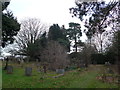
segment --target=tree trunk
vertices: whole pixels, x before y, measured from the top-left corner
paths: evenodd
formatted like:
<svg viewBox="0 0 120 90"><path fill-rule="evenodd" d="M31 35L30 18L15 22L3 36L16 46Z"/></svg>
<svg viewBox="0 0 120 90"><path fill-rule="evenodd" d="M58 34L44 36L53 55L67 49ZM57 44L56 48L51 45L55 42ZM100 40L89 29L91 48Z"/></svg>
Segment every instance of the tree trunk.
<svg viewBox="0 0 120 90"><path fill-rule="evenodd" d="M77 52L77 38L75 34L75 52Z"/></svg>
<svg viewBox="0 0 120 90"><path fill-rule="evenodd" d="M101 54L103 50L102 49L102 38L100 33L100 40L101 52Z"/></svg>
<svg viewBox="0 0 120 90"><path fill-rule="evenodd" d="M43 67L44 72L45 74L47 70L45 64Z"/></svg>

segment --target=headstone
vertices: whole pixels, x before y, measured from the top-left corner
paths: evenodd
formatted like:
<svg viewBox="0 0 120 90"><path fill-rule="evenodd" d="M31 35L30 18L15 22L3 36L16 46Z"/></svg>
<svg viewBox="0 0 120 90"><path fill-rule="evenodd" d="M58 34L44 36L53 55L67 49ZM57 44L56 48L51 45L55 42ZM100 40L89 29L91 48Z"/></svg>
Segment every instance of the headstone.
<svg viewBox="0 0 120 90"><path fill-rule="evenodd" d="M110 62L105 62L106 67L107 66L110 66Z"/></svg>
<svg viewBox="0 0 120 90"><path fill-rule="evenodd" d="M30 67L26 67L25 70L25 75L27 76L31 76L32 74L32 68Z"/></svg>
<svg viewBox="0 0 120 90"><path fill-rule="evenodd" d="M22 58L21 63L24 63L24 60Z"/></svg>
<svg viewBox="0 0 120 90"><path fill-rule="evenodd" d="M112 70L109 68L107 68L107 73L112 74L114 74L113 70Z"/></svg>
<svg viewBox="0 0 120 90"><path fill-rule="evenodd" d="M40 66L40 64L38 63L36 65L38 69Z"/></svg>
<svg viewBox="0 0 120 90"><path fill-rule="evenodd" d="M21 60L21 67L25 66L24 65L24 60Z"/></svg>
<svg viewBox="0 0 120 90"><path fill-rule="evenodd" d="M12 74L13 72L13 67L11 66L7 66L7 72L8 74Z"/></svg>
<svg viewBox="0 0 120 90"><path fill-rule="evenodd" d="M85 64L80 64L80 68L85 68Z"/></svg>
<svg viewBox="0 0 120 90"><path fill-rule="evenodd" d="M56 73L59 74L64 74L65 70L63 69L56 69Z"/></svg>

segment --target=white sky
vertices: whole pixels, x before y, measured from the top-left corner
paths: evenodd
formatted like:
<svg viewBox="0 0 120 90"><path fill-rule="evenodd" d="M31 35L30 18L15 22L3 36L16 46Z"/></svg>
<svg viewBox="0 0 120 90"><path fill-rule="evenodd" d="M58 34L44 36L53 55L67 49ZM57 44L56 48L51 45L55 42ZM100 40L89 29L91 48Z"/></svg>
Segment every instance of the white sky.
<svg viewBox="0 0 120 90"><path fill-rule="evenodd" d="M69 8L74 7L75 5L75 0L11 0L10 5L9 4L8 9L12 10L14 15L15 16L16 16L19 22L26 17L33 17L41 19L41 21L49 25L55 24L59 24L60 26L65 25L66 28L68 28L68 23L72 22L79 23L80 23L80 20L77 18L76 17L72 18L72 16L69 12ZM86 37L84 34L81 38L82 41L85 41Z"/></svg>
<svg viewBox="0 0 120 90"><path fill-rule="evenodd" d="M70 12L69 9L70 8L75 6L75 0L11 0L10 5L9 4L8 9L12 10L15 17L16 16L18 20L19 21L20 21L25 18L28 17L32 17L39 18L40 20L48 25L57 24L61 25L59 26L65 25L66 28L69 28L68 23L73 22L80 23L80 20L77 18L76 17L72 18L72 15L68 12ZM84 35L83 34L82 40L85 41L86 36Z"/></svg>
<svg viewBox="0 0 120 90"><path fill-rule="evenodd" d="M68 23L72 22L79 23L80 23L80 20L77 18L76 17L72 18L72 15L68 12L70 12L69 9L70 8L75 6L75 0L11 0L11 1L8 7L8 10L11 10L13 13L16 18L17 16L17 18L19 22L23 19L27 17L33 17L38 18L43 22L48 25L57 24L61 25L59 26L65 25L66 28L68 28ZM86 37L84 34L81 38L82 41L85 41ZM2 51L6 51L8 50L7 46L5 50ZM13 46L8 45L9 48Z"/></svg>
<svg viewBox="0 0 120 90"><path fill-rule="evenodd" d="M69 12L69 8L74 7L72 6L76 6L75 5L74 1L76 0L11 0L10 5L9 4L8 9L12 10L14 14L18 19L20 22L20 20L25 18L26 17L33 17L41 19L41 21L51 25L51 24L56 23L57 23L61 26L62 25L66 25L64 26L68 27L68 23L71 22L76 22L80 23L80 20L77 18L72 18L70 13Z"/></svg>

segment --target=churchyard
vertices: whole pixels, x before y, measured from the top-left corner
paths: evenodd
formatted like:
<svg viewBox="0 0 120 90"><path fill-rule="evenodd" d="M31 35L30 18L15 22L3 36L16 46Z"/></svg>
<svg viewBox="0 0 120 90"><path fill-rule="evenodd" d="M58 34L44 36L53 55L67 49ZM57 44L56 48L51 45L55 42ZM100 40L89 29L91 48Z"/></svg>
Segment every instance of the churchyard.
<svg viewBox="0 0 120 90"><path fill-rule="evenodd" d="M1 36L0 45L0 88L17 88L119 88L120 90L120 2L117 0L109 0L109 2L102 0L99 2L81 2L81 0L73 0L76 2L71 2L72 0L65 0L68 2L64 3L63 0L58 0L63 3L60 4L58 1L52 0L47 4L46 2L42 4L44 0L36 0L35 2L32 0L11 0L0 0L1 8L2 6L1 13L1 18L2 16L0 27L1 33L0 38ZM16 7L12 6L14 8L19 11L15 12L18 16L14 16L13 12L7 8L10 3L13 3L10 5L16 5ZM17 6L23 7L17 4L22 3L24 9L19 10ZM70 6L68 5L69 2L74 3L76 6ZM25 13L28 15L24 18L19 16L26 16ZM62 5L69 6L69 7L66 8ZM32 2L28 7L29 1ZM78 19L79 21L74 20L74 18ZM53 8L49 8L52 4ZM34 14L33 17L31 17L31 14ZM41 15L46 18L45 20ZM46 6L41 8L40 6ZM33 5L31 10L31 5ZM45 11L45 15L42 15L44 13ZM46 19L51 19L50 21ZM55 20L54 23L52 20ZM15 4L13 2L17 2ZM52 14L52 18L50 14ZM44 8L47 7L47 9ZM66 12L63 11L66 10Z"/></svg>
<svg viewBox="0 0 120 90"><path fill-rule="evenodd" d="M32 62L33 63L16 64L11 62L11 63L8 64L13 67L11 68L14 70L7 71L3 70L2 75L2 87L5 88L118 88L118 87L120 88L117 82L116 73L112 74L114 72L115 72L113 68L112 70L113 72L108 71L108 66L102 65L89 65L89 67L87 68L82 68L70 67L66 69L64 73L56 73L56 71L46 70L46 73L44 73L44 71L40 65L36 65L36 63ZM27 72L31 74L29 75L27 75L26 72L26 67L30 67L32 69L30 72L30 70ZM103 74L105 76L106 74L106 79L103 78ZM3 63L3 67L5 64L6 63Z"/></svg>

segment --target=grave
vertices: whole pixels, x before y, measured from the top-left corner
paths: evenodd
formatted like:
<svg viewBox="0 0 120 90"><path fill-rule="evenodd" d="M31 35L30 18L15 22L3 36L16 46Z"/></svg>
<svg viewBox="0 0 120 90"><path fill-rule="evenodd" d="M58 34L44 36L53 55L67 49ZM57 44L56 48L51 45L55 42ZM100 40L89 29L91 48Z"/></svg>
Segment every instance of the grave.
<svg viewBox="0 0 120 90"><path fill-rule="evenodd" d="M111 65L110 62L105 62L106 67L107 66L110 66Z"/></svg>
<svg viewBox="0 0 120 90"><path fill-rule="evenodd" d="M7 66L7 72L8 74L12 74L13 72L13 67L11 66Z"/></svg>
<svg viewBox="0 0 120 90"><path fill-rule="evenodd" d="M31 76L32 74L32 68L30 67L26 67L25 70L25 75L27 76Z"/></svg>
<svg viewBox="0 0 120 90"><path fill-rule="evenodd" d="M113 70L109 68L107 68L106 72L109 74L114 74Z"/></svg>
<svg viewBox="0 0 120 90"><path fill-rule="evenodd" d="M65 70L63 69L56 69L56 73L59 74L64 74Z"/></svg>

